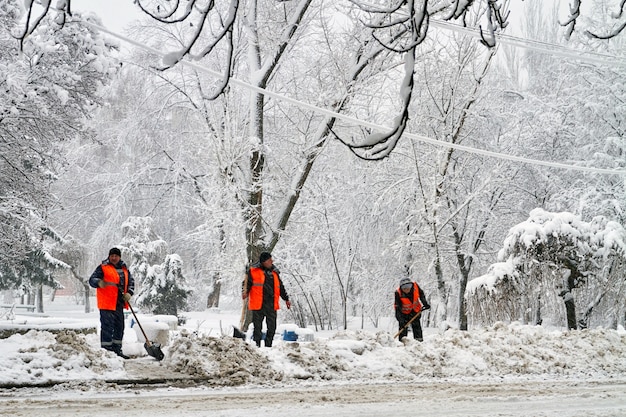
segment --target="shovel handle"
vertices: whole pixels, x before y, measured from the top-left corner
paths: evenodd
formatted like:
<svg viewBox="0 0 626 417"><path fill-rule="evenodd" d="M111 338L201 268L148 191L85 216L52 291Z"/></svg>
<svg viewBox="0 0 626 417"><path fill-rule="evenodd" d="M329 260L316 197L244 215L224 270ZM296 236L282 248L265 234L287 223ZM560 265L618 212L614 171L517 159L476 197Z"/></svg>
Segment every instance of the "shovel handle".
<svg viewBox="0 0 626 417"><path fill-rule="evenodd" d="M129 302L128 305L135 319L135 320L139 326L140 329L145 339L148 346L151 346L151 343L148 338L136 315L132 306Z"/></svg>
<svg viewBox="0 0 626 417"><path fill-rule="evenodd" d="M243 328L245 323L248 300L243 298L242 303L242 308L240 320L240 328L244 329ZM244 277L244 281L243 285L242 294L244 294L248 293L248 276L247 271Z"/></svg>
<svg viewBox="0 0 626 417"><path fill-rule="evenodd" d="M419 312L419 313L414 316L394 335L394 339L408 327L413 321L421 316L422 311Z"/></svg>

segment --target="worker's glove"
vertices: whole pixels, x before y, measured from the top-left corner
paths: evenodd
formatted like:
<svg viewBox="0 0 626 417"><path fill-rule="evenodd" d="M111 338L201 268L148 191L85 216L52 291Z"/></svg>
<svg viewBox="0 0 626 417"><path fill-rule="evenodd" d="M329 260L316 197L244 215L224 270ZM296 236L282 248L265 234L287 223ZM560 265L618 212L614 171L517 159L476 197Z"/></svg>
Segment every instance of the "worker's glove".
<svg viewBox="0 0 626 417"><path fill-rule="evenodd" d="M291 307L291 303L288 299L286 302L287 309L290 309Z"/></svg>
<svg viewBox="0 0 626 417"><path fill-rule="evenodd" d="M242 299L246 299L248 296L249 295L248 292L243 292L242 295Z"/></svg>
<svg viewBox="0 0 626 417"><path fill-rule="evenodd" d="M427 304L423 306L422 310L429 310L431 308L430 305Z"/></svg>
<svg viewBox="0 0 626 417"><path fill-rule="evenodd" d="M105 287L105 283L104 280L99 280L97 284L99 288L103 288Z"/></svg>
<svg viewBox="0 0 626 417"><path fill-rule="evenodd" d="M129 293L124 293L123 296L124 301L127 302L131 299L131 294Z"/></svg>

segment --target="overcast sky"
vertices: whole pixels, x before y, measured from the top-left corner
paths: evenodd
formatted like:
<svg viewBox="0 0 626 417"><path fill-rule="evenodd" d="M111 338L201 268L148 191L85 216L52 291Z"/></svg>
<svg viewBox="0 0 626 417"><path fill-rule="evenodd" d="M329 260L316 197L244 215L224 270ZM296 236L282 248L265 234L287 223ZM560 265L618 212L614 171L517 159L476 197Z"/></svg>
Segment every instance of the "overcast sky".
<svg viewBox="0 0 626 417"><path fill-rule="evenodd" d="M72 0L71 6L73 10L84 12L92 12L100 17L105 27L117 33L123 33L123 28L132 21L140 18L142 14L138 7L133 2L133 0Z"/></svg>

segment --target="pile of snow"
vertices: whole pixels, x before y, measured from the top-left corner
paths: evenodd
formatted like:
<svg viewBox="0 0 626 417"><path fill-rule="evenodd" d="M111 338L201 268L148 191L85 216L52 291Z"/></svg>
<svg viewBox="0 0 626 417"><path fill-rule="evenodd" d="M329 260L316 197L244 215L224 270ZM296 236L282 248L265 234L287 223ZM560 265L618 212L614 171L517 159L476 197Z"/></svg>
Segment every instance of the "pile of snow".
<svg viewBox="0 0 626 417"><path fill-rule="evenodd" d="M98 347L94 346L94 339L99 345L99 339L95 340L97 336L93 334L89 335L79 334L71 330L62 331L56 334L48 331L32 330L24 334L16 334L6 339L0 340L2 348L2 357L0 357L0 385L10 386L17 385L40 385L51 382L97 379L123 378L126 374L123 363L118 357L111 353L106 354L103 350Z"/></svg>
<svg viewBox="0 0 626 417"><path fill-rule="evenodd" d="M517 324L499 323L491 327L464 332L452 329L441 332L426 328L424 343L408 339L401 342L385 331L342 331L315 336L313 342L284 342L277 336L273 348L257 348L253 343L226 335L211 335L185 328L173 332L169 345L161 347L167 356L161 363L147 356L140 342L124 344L125 353L142 357L125 361L99 348L99 336L95 334L82 334L69 330L54 334L48 331L33 330L24 335L17 334L0 341L3 355L0 359L0 386L38 385L63 381L124 380L156 377L176 379L184 376L217 386L235 386L247 384L285 385L334 381L357 382L396 381L417 382L428 379L489 380L507 378L567 378L571 377L601 379L626 376L626 331L601 329L569 331Z"/></svg>
<svg viewBox="0 0 626 417"><path fill-rule="evenodd" d="M195 377L201 377L216 385L225 386L242 385L250 382L273 381L282 379L279 371L272 369L271 361L262 349L257 348L255 344L248 343L240 339L226 336L218 337L203 336L199 337L187 332L181 332L181 336L174 340L163 363L167 367L174 371Z"/></svg>

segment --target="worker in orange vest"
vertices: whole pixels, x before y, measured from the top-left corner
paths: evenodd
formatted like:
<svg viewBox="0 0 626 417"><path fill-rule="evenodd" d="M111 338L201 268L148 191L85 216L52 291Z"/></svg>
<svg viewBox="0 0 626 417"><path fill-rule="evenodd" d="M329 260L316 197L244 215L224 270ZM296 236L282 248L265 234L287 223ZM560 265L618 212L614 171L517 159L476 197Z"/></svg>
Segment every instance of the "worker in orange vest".
<svg viewBox="0 0 626 417"><path fill-rule="evenodd" d="M248 303L248 309L252 311L252 321L254 328L253 335L253 339L259 348L262 338L262 325L264 319L266 322L266 327L265 346L271 348L276 329L277 310L280 308L279 301L281 297L284 300L288 309L292 308L288 296L279 275L279 271L273 264L272 254L263 251L260 255L259 262L254 264L248 269L247 278L244 284L242 295L243 299L249 298Z"/></svg>
<svg viewBox="0 0 626 417"><path fill-rule="evenodd" d="M395 300L394 305L396 318L399 324L399 341L408 335L408 328L407 324L417 315L421 314L422 311L430 309L430 306L423 291L419 287L417 283L407 278L402 278L398 287L395 292ZM423 341L423 336L419 316L410 323L414 339L419 341Z"/></svg>
<svg viewBox="0 0 626 417"><path fill-rule="evenodd" d="M124 332L124 319L123 308L128 309L128 303L134 291L134 280L125 263L121 259L121 251L117 248L111 248L107 259L103 261L95 270L89 280L90 287L96 288L97 305L100 311L101 335L101 347L112 352L125 359L130 358L122 353L122 343Z"/></svg>

